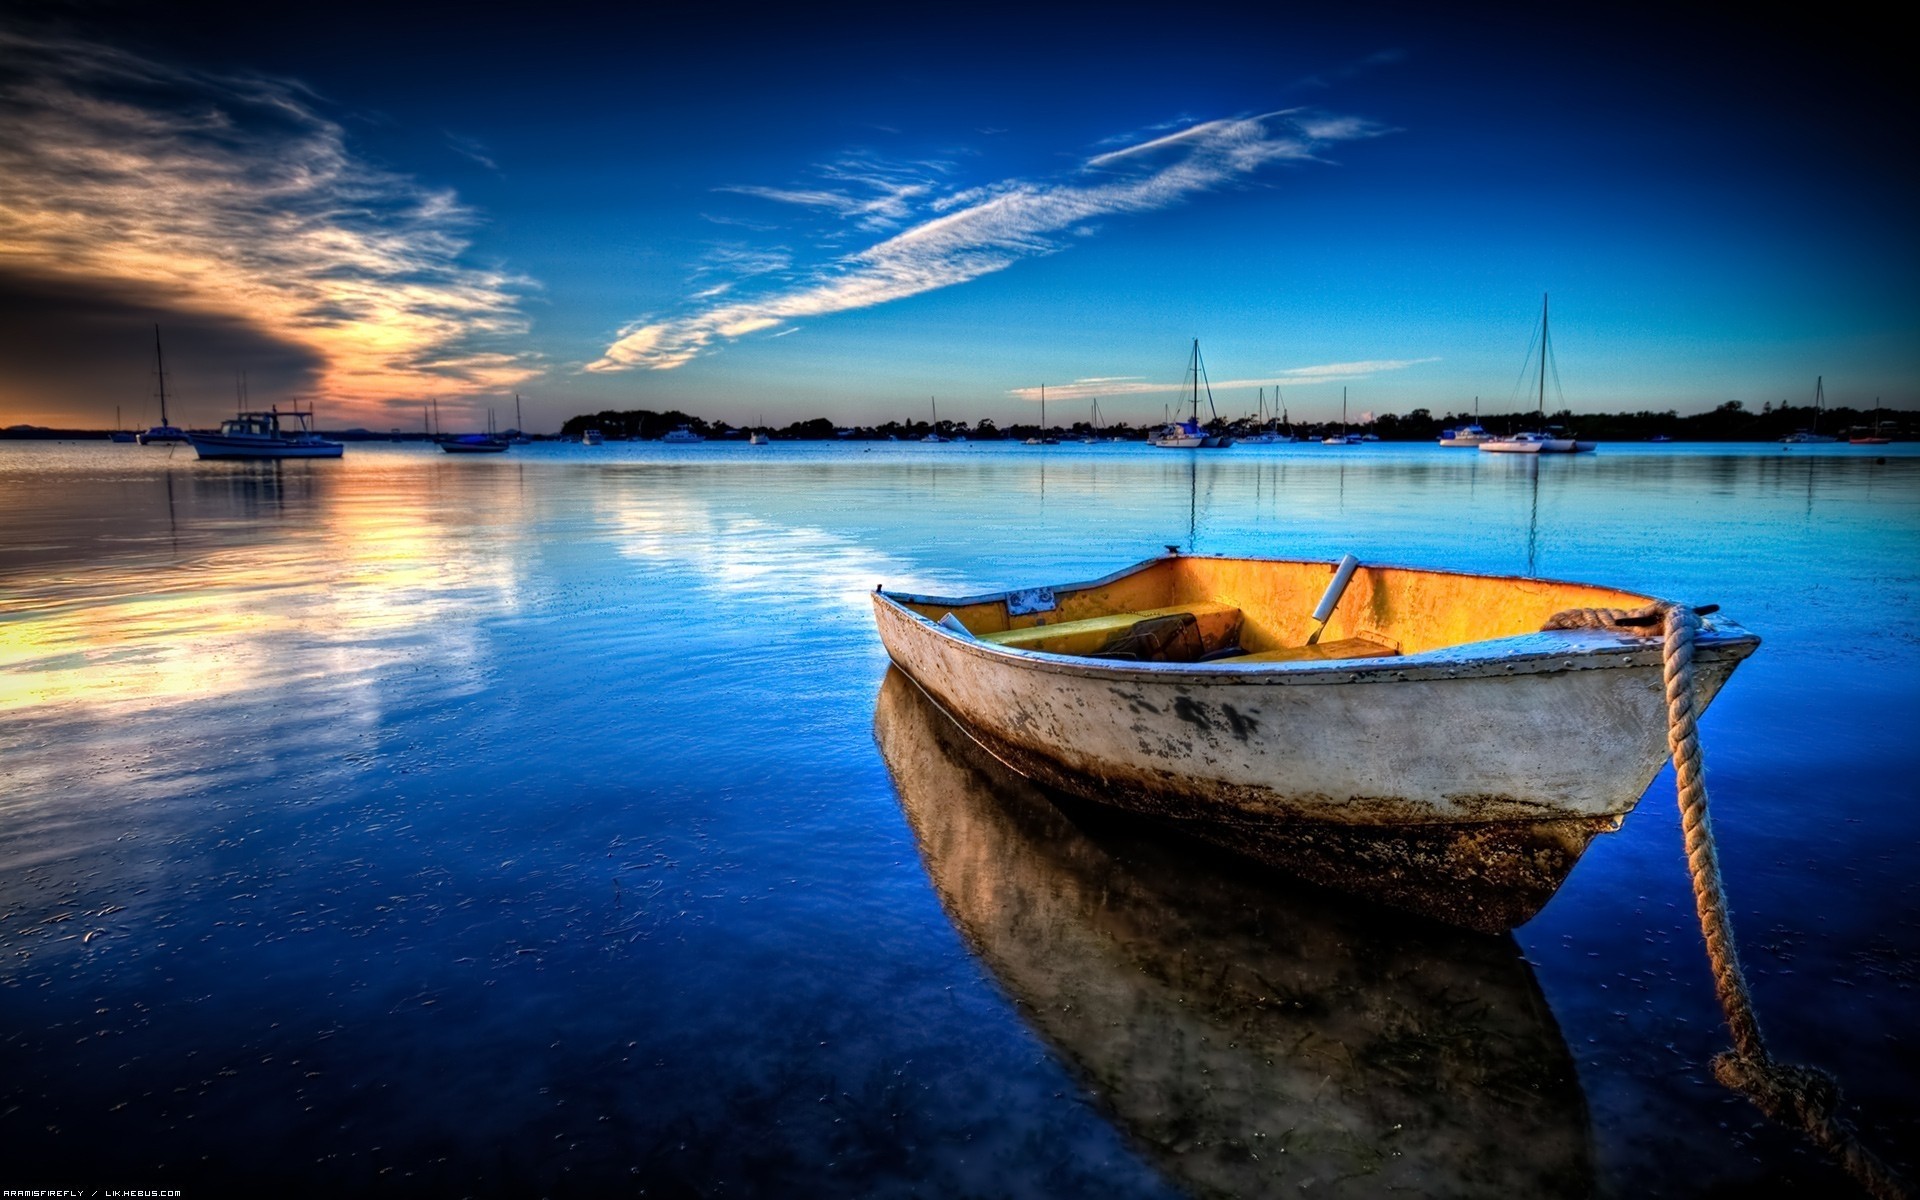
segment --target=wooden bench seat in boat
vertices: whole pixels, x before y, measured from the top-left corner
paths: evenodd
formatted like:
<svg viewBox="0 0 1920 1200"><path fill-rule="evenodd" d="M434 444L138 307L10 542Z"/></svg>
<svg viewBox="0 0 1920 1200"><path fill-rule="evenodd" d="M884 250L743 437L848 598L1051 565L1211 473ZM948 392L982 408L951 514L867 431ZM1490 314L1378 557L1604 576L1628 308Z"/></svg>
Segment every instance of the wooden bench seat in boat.
<svg viewBox="0 0 1920 1200"><path fill-rule="evenodd" d="M1295 647L1289 647L1232 657L1222 661L1238 663L1317 661L1393 656L1400 654L1400 644L1378 634L1363 630L1354 637Z"/></svg>
<svg viewBox="0 0 1920 1200"><path fill-rule="evenodd" d="M1201 602L1029 627L978 635L979 640L1008 648L1071 655L1093 655L1103 652L1145 623L1171 618L1190 617L1196 621L1201 642L1210 647L1235 644L1241 622L1241 610L1233 605Z"/></svg>

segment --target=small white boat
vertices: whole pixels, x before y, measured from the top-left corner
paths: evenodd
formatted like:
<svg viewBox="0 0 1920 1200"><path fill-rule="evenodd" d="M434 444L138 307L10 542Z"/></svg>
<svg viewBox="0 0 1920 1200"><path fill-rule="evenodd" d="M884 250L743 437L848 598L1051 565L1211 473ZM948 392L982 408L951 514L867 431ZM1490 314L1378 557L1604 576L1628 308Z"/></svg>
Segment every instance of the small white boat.
<svg viewBox="0 0 1920 1200"><path fill-rule="evenodd" d="M769 435L759 430L755 430L749 435L748 444L757 446L762 445L768 445L772 442Z"/></svg>
<svg viewBox="0 0 1920 1200"><path fill-rule="evenodd" d="M601 430L594 428L590 428L583 431L581 438L581 444L585 446L600 446L604 444L604 436Z"/></svg>
<svg viewBox="0 0 1920 1200"><path fill-rule="evenodd" d="M662 443L673 444L690 444L703 443L706 439L691 429L689 425L683 425L678 426L660 439Z"/></svg>
<svg viewBox="0 0 1920 1200"><path fill-rule="evenodd" d="M877 590L871 595L881 640L893 661L985 748L1019 772L1083 798L1167 820L1197 836L1312 879L1476 929L1505 929L1529 919L1554 892L1594 836L1618 828L1667 758L1665 690L1659 629L1550 629L1554 615L1570 609L1642 610L1656 599L1596 585L1344 563L1194 557L1168 554L1087 583L949 598ZM1701 711L1760 640L1722 617L1703 617L1693 667Z"/></svg>
<svg viewBox="0 0 1920 1200"><path fill-rule="evenodd" d="M1494 438L1477 423L1442 430L1438 443L1441 447L1460 448L1480 446Z"/></svg>
<svg viewBox="0 0 1920 1200"><path fill-rule="evenodd" d="M190 433L189 439L200 459L249 459L253 460L342 457L344 447L342 443L325 439L311 429L311 410L280 411L277 406L265 411L242 412L223 422L217 433Z"/></svg>
<svg viewBox="0 0 1920 1200"><path fill-rule="evenodd" d="M1545 434L1531 431L1491 439L1480 443L1478 449L1483 452L1496 453L1512 453L1537 454L1547 451L1550 439Z"/></svg>
<svg viewBox="0 0 1920 1200"><path fill-rule="evenodd" d="M1183 421L1168 424L1151 437L1151 444L1159 448L1182 449L1194 449L1203 447L1207 436L1204 430L1192 422Z"/></svg>

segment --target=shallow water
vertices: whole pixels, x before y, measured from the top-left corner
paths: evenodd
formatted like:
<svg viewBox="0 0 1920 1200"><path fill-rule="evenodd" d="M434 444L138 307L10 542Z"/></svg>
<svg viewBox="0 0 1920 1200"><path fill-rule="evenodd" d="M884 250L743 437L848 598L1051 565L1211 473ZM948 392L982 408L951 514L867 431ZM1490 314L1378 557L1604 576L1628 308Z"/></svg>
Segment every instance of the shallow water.
<svg viewBox="0 0 1920 1200"><path fill-rule="evenodd" d="M1419 446L1247 447L1201 457L1137 446L541 445L477 459L406 445L353 445L339 462L218 465L159 447L0 443L0 1184L423 1191L1158 1196L1298 1185L1364 1194L1410 1170L1434 1192L1506 1192L1516 1165L1488 1166L1487 1131L1514 1122L1515 1087L1535 1089L1547 1150L1528 1190L1677 1195L1833 1183L1832 1171L1713 1082L1704 1064L1724 1043L1694 920L1667 773L1617 834L1598 839L1548 909L1506 941L1464 943L1081 812L1034 819L1034 791L957 751L936 720L884 716L886 668L865 595L875 584L961 593L1096 576L1161 550L1336 557L1579 579L1721 606L1765 640L1702 722L1723 869L1762 1022L1779 1056L1834 1069L1873 1143L1913 1169L1920 1144L1920 1049L1913 1031L1920 960L1920 456L1902 447L1628 447L1542 462ZM1240 1050L1276 1046L1300 1032L1276 1083ZM1293 1075L1337 1058L1322 1091L1299 1094ZM957 859L952 824L962 801L981 808ZM1016 901L1040 926L985 919ZM1271 1014L1253 969L1297 1014Z"/></svg>

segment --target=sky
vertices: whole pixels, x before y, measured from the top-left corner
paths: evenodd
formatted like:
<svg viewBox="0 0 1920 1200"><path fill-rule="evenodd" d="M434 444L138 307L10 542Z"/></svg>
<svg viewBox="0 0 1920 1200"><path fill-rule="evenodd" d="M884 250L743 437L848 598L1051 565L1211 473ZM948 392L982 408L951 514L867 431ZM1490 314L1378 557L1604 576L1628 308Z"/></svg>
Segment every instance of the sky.
<svg viewBox="0 0 1920 1200"><path fill-rule="evenodd" d="M1828 405L1920 407L1920 314L1912 94L1889 33L1843 17L1728 23L1635 9L1308 8L909 6L663 17L649 6L475 10L458 21L356 3L260 8L24 0L0 14L0 424L143 427L155 422L155 331L164 347L173 422L208 426L238 403L314 403L325 427L418 428L433 403L447 428L513 425L516 395L531 431L600 409L675 409L736 423L924 419L1034 421L1044 385L1048 420L1158 421L1179 390L1196 337L1223 416L1281 402L1294 420L1338 419L1345 389L1352 413L1506 411L1535 403L1523 366L1550 294L1555 368L1547 408L1700 412L1726 402L1808 404L1821 377Z"/></svg>

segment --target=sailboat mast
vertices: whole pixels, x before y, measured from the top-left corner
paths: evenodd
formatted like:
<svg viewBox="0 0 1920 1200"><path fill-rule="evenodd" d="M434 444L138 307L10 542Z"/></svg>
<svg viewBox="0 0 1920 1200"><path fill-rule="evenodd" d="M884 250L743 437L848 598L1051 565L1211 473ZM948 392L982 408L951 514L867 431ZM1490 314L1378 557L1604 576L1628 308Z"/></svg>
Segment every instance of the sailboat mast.
<svg viewBox="0 0 1920 1200"><path fill-rule="evenodd" d="M158 379L159 397L161 417L161 426L166 427L170 425L167 408L164 365L161 347L158 324L155 328L156 362L156 371Z"/></svg>
<svg viewBox="0 0 1920 1200"><path fill-rule="evenodd" d="M1192 406L1193 422L1197 426L1197 397L1199 377L1198 360L1198 342L1196 337L1193 342L1190 370L1191 368L1193 378Z"/></svg>
<svg viewBox="0 0 1920 1200"><path fill-rule="evenodd" d="M1040 388L1040 423L1042 436L1044 436L1046 428L1045 415L1045 386L1043 382Z"/></svg>
<svg viewBox="0 0 1920 1200"><path fill-rule="evenodd" d="M1543 292L1541 359L1539 375L1538 414L1540 420L1544 425L1544 379L1547 363L1549 340L1548 309L1548 296Z"/></svg>
<svg viewBox="0 0 1920 1200"><path fill-rule="evenodd" d="M519 394L516 393L516 433L523 432L523 421L521 413L521 402Z"/></svg>

